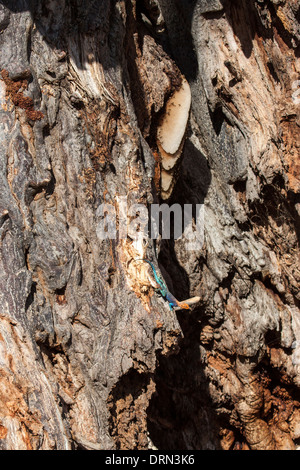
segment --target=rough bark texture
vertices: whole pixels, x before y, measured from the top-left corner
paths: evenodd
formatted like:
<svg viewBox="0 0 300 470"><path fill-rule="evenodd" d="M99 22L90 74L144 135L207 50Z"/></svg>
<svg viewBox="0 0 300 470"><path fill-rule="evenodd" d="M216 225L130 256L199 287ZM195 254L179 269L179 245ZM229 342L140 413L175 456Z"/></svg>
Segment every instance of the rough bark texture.
<svg viewBox="0 0 300 470"><path fill-rule="evenodd" d="M0 448L7 449L295 449L300 438L300 376L299 167L299 2L295 0L17 0L1 0L0 161ZM160 244L149 241L148 246L137 246L131 239L99 240L96 229L99 222L98 206L104 202L116 205L117 197L128 196L128 205L160 203L160 157L155 136L168 99L181 85L184 76L191 88L192 104L183 147L174 175L174 188L168 204L205 204L205 243L200 251L187 251L182 240L162 240ZM201 301L192 312L173 312L153 290L144 269L133 264L132 259L155 256L169 288L179 300L200 295Z"/></svg>

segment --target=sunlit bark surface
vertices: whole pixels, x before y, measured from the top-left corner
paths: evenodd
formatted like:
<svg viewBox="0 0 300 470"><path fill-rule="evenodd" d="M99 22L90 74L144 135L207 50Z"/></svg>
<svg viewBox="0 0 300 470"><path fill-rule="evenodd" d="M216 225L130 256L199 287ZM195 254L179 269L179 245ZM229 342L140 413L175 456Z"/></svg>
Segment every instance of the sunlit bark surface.
<svg viewBox="0 0 300 470"><path fill-rule="evenodd" d="M300 12L298 0L0 0L0 8L0 182L0 449L297 449L300 437L299 189L300 68L299 63ZM120 235L125 200L128 207L154 204L204 205L204 244L191 251L182 238L135 241L131 234ZM133 261L142 258L152 259L177 300L201 297L191 310L173 311L157 293L149 265ZM115 238L99 238L100 208L104 203L117 212Z"/></svg>

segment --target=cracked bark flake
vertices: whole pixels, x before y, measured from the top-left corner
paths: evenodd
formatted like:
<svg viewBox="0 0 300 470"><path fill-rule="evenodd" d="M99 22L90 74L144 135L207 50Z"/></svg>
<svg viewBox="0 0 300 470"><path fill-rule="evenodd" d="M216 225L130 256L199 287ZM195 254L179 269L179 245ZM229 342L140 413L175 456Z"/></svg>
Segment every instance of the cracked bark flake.
<svg viewBox="0 0 300 470"><path fill-rule="evenodd" d="M299 6L297 1L190 1L160 0L126 1L44 0L40 2L0 0L0 101L0 187L0 449L225 449L296 449L300 440L299 350L300 346L299 273ZM184 79L191 90L191 104L186 129L181 128L176 163L168 177L167 205L205 204L205 242L199 251L189 251L181 239L133 243L132 239L98 240L98 205L105 202L116 208L118 198L127 197L128 205L161 203L164 189L164 157L157 143L158 130L168 105L179 90ZM135 258L156 257L168 288L179 300L201 297L191 312L172 312L154 290L145 273L130 262Z"/></svg>

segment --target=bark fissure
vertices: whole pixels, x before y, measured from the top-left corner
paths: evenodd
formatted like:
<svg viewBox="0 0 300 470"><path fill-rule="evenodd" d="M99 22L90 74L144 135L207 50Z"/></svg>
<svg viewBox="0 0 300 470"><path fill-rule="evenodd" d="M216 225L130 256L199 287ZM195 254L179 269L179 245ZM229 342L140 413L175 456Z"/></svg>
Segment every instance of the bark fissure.
<svg viewBox="0 0 300 470"><path fill-rule="evenodd" d="M0 449L296 449L300 438L299 366L300 362L299 177L299 6L297 1L173 0L106 0L0 1L0 151L0 353ZM204 237L202 245L190 251L184 237L163 238L134 241L131 231L122 237L125 198L129 208L138 203L149 210L153 204L192 206L193 224L182 223L182 233L195 225L199 207L204 205ZM192 297L200 299L190 312L172 310L157 293L146 266L132 261L143 258L154 260L171 293L180 301ZM115 237L99 237L105 212L101 214L101 203L115 215Z"/></svg>

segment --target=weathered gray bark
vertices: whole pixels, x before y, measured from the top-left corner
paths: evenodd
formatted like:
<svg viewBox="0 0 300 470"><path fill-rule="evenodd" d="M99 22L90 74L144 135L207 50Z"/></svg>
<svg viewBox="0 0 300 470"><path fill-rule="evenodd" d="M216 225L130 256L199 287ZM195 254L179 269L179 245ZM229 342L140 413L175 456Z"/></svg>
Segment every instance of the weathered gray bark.
<svg viewBox="0 0 300 470"><path fill-rule="evenodd" d="M42 0L0 0L1 55L0 108L1 167L0 220L0 448L5 449L240 449L294 449L300 438L299 351L300 345L299 274L299 1L169 0ZM100 203L116 205L117 197L127 197L128 205L160 203L160 167L156 136L167 101L186 77L192 92L191 111L172 194L167 204L203 204L205 208L205 242L200 251L187 251L181 239L156 243L149 239L147 246L136 246L131 238L101 241L97 235ZM191 311L173 312L154 291L147 277L148 267L137 267L131 260L155 256L170 289L179 300L199 295L200 303Z"/></svg>

